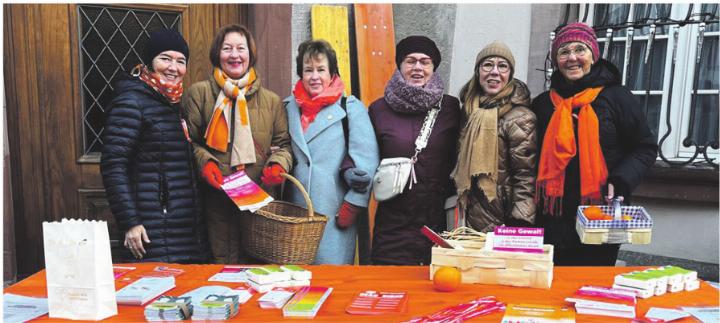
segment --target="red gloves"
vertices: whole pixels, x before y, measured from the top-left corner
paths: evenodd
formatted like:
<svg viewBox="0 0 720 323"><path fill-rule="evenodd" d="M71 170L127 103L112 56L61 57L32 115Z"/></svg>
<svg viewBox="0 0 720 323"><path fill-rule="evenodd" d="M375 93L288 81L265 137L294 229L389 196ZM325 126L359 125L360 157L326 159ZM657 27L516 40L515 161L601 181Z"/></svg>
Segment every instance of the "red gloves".
<svg viewBox="0 0 720 323"><path fill-rule="evenodd" d="M220 190L223 182L223 177L221 172L216 163L212 161L208 161L203 168L201 173L203 177L209 185L219 190Z"/></svg>
<svg viewBox="0 0 720 323"><path fill-rule="evenodd" d="M358 215L366 209L352 204L346 201L344 201L341 206L335 220L336 225L341 229L345 229L349 227L354 224Z"/></svg>
<svg viewBox="0 0 720 323"><path fill-rule="evenodd" d="M284 179L285 178L280 175L286 173L284 168L278 164L275 163L265 167L262 172L261 181L267 186L274 186L283 183Z"/></svg>

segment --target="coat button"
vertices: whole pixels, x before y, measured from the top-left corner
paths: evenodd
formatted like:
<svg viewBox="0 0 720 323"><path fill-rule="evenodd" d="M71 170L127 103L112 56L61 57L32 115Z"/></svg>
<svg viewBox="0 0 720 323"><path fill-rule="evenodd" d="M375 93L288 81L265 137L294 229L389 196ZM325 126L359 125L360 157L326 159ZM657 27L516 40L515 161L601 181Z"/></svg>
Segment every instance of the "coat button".
<svg viewBox="0 0 720 323"><path fill-rule="evenodd" d="M327 119L328 117L328 120L332 120L333 118L333 116L332 115L328 115Z"/></svg>

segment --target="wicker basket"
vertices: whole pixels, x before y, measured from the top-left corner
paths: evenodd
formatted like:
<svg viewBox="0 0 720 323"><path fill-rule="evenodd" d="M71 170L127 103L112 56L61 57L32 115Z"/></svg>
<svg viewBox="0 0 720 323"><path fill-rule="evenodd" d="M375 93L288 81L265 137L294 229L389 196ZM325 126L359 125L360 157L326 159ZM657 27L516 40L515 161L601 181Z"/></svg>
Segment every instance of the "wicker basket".
<svg viewBox="0 0 720 323"><path fill-rule="evenodd" d="M245 251L252 257L274 264L309 264L313 263L327 220L326 216L314 212L312 203L307 192L299 181L288 174L281 175L297 186L305 199L308 209L302 207L292 203L281 201L274 201L254 213L246 213L242 218L242 240Z"/></svg>
<svg viewBox="0 0 720 323"><path fill-rule="evenodd" d="M651 217L644 207L638 206L622 206L621 209L622 214L630 215L633 220L589 220L585 215L585 211L590 205L582 205L578 207L576 222L576 227L580 240L584 244L597 244L610 243L621 244L625 243L634 244L649 244L651 241L653 222ZM603 213L612 214L614 209L610 206L605 205L601 205L600 208Z"/></svg>

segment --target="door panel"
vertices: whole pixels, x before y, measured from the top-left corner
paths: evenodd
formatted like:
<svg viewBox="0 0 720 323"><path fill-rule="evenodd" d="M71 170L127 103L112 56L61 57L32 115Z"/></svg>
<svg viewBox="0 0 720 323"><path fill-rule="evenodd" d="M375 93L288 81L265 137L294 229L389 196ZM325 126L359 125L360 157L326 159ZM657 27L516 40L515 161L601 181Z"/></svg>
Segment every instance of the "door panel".
<svg viewBox="0 0 720 323"><path fill-rule="evenodd" d="M16 242L15 256L19 279L44 268L42 222L71 218L82 218L108 221L114 258L122 244L122 232L118 231L107 203L99 171L99 154L87 155L83 150L83 104L81 85L78 4L4 4L4 32L5 84L9 156L11 165L12 213L3 216L13 216ZM188 41L191 54L190 65L184 81L187 86L207 78L211 70L208 54L213 35L219 27L229 23L247 24L247 16L251 5L231 4L153 5L145 4L113 5L114 6L181 12L181 31ZM275 75L266 83L278 88L289 89L289 82L278 76L292 71L271 70L267 75ZM281 67L290 55L289 51L276 51L267 56L283 60ZM283 5L283 23L290 25L290 5ZM268 38L261 44L267 48L267 42L290 40L287 32L287 38ZM258 26L264 26L263 17L254 19Z"/></svg>

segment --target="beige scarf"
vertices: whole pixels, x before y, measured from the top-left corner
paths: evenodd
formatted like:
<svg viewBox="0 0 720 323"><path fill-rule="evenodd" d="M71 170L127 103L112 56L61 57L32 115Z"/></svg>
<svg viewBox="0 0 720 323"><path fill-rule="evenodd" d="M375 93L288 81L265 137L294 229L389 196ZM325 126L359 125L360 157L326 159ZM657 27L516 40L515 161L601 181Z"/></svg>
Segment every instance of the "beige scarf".
<svg viewBox="0 0 720 323"><path fill-rule="evenodd" d="M222 89L217 97L212 117L205 134L206 144L210 147L222 152L227 152L227 145L232 142L231 161L230 166L255 163L256 161L254 141L252 136L247 103L245 95L256 80L256 74L252 68L239 80L230 79L221 69L215 67L213 74L215 81ZM230 139L231 127L231 117L234 123L234 130ZM231 116L233 108L232 103L234 99L234 109L235 113Z"/></svg>
<svg viewBox="0 0 720 323"><path fill-rule="evenodd" d="M511 80L496 96L475 96L465 102L464 112L468 119L465 126L461 132L459 140L459 154L454 176L458 195L462 199L469 190L472 184L472 178L477 178L478 185L490 202L497 197L498 155L498 119L510 110L512 106L511 100L515 89L515 80Z"/></svg>

